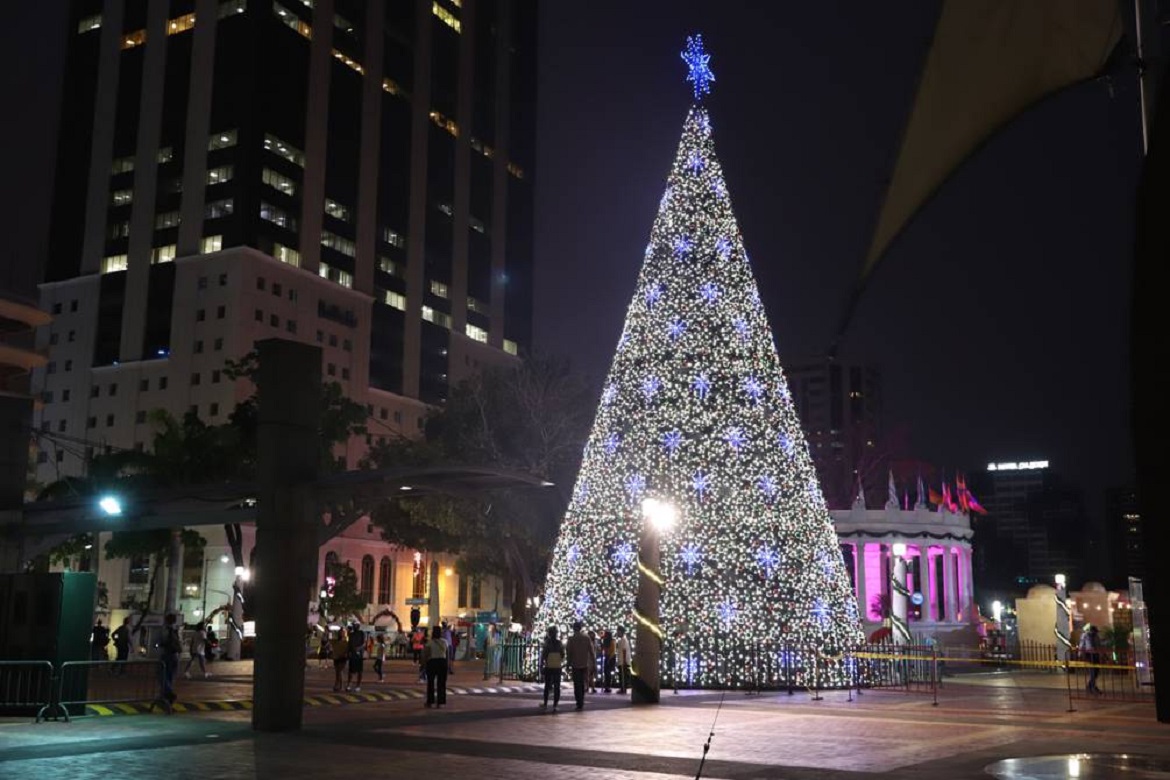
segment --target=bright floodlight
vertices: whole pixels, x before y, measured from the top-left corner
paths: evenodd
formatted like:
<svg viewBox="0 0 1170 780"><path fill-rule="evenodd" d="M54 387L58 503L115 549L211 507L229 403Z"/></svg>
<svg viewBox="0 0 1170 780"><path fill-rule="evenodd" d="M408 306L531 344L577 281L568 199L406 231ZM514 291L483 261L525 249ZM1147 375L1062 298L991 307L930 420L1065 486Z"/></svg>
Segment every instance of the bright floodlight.
<svg viewBox="0 0 1170 780"><path fill-rule="evenodd" d="M903 543L896 543L892 545L892 551L893 555L900 558L906 556L906 545Z"/></svg>
<svg viewBox="0 0 1170 780"><path fill-rule="evenodd" d="M673 528L677 518L677 511L674 505L669 502L653 498L645 498L642 503L642 509L643 517L650 522L655 529L660 532L665 532Z"/></svg>
<svg viewBox="0 0 1170 780"><path fill-rule="evenodd" d="M248 568L241 566L236 566L234 570L235 575L241 578L245 582L250 580L250 571Z"/></svg>
<svg viewBox="0 0 1170 780"><path fill-rule="evenodd" d="M995 600L992 604L993 621L1000 622L1002 615L1003 606L1001 601Z"/></svg>
<svg viewBox="0 0 1170 780"><path fill-rule="evenodd" d="M1064 586L1066 583L1066 577L1063 573L1059 573L1055 575L1055 582L1057 586Z"/></svg>
<svg viewBox="0 0 1170 780"><path fill-rule="evenodd" d="M219 557L220 562L225 564L229 562L229 556L225 554Z"/></svg>
<svg viewBox="0 0 1170 780"><path fill-rule="evenodd" d="M115 496L107 495L100 498L98 505L101 510L108 516L118 516L122 514L122 507L120 501Z"/></svg>

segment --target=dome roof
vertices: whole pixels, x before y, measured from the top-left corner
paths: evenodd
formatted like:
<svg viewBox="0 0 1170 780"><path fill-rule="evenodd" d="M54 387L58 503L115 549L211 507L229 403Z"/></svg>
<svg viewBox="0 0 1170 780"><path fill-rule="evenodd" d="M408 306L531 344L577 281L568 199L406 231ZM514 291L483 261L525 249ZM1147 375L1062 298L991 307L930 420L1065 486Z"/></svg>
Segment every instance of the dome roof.
<svg viewBox="0 0 1170 780"><path fill-rule="evenodd" d="M1106 593L1107 589L1099 582L1087 582L1082 588L1082 592L1091 593Z"/></svg>
<svg viewBox="0 0 1170 780"><path fill-rule="evenodd" d="M1038 584L1033 586L1028 590L1027 597L1028 599L1037 598L1054 597L1056 592L1054 587L1046 584Z"/></svg>

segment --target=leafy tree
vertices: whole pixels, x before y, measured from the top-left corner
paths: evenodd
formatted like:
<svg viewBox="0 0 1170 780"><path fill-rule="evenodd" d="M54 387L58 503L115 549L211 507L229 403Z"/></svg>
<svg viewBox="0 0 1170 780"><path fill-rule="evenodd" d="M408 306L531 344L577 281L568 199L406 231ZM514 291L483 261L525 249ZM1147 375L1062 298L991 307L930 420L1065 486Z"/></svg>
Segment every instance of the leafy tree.
<svg viewBox="0 0 1170 780"><path fill-rule="evenodd" d="M332 576L335 580L332 587L332 593L320 600L318 609L321 615L335 619L358 615L366 608L367 602L359 591L357 574L354 569L346 563L337 565L331 568L327 575Z"/></svg>
<svg viewBox="0 0 1170 780"><path fill-rule="evenodd" d="M506 588L513 596L513 612L520 615L526 599L544 575L548 554L566 504L592 415L593 397L564 361L536 355L514 369L489 369L455 386L445 406L428 418L425 442L397 439L375 447L368 460L375 466L455 464L523 473L554 483L552 488L507 489L476 497L433 496L401 498L378 507L371 515L389 541L422 549L459 554L458 570L465 575L503 574Z"/></svg>

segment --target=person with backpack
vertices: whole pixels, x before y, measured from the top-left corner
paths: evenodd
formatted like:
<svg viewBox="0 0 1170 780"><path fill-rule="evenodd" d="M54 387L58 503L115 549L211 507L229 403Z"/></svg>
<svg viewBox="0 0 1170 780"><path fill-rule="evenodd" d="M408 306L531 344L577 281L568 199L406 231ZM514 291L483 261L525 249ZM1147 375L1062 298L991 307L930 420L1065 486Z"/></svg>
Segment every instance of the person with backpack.
<svg viewBox="0 0 1170 780"><path fill-rule="evenodd" d="M355 622L350 629L348 641L348 671L346 687L346 691L359 692L363 675L364 659L366 640L365 634L361 629L359 624ZM352 685L355 674L357 683Z"/></svg>
<svg viewBox="0 0 1170 780"><path fill-rule="evenodd" d="M566 655L565 659L571 670L577 711L583 709L587 683L596 670L596 651L594 642L583 631L583 625L582 621L575 621L572 626L574 632L565 645Z"/></svg>
<svg viewBox="0 0 1170 780"><path fill-rule="evenodd" d="M132 640L130 624L132 618L126 617L121 625L114 631L112 636L116 654L115 662L112 666L112 672L115 674L123 674L125 671L125 666L123 662L127 661L132 645Z"/></svg>
<svg viewBox="0 0 1170 780"><path fill-rule="evenodd" d="M604 690L605 693L612 693L612 684L616 661L616 652L615 641L612 632L607 629L603 631L601 639L601 648Z"/></svg>
<svg viewBox="0 0 1170 780"><path fill-rule="evenodd" d="M446 685L448 673L448 644L443 638L443 630L439 625L432 628L432 636L423 649L423 662L426 673L427 689L427 694L425 706L429 708L435 705L442 708L446 703Z"/></svg>
<svg viewBox="0 0 1170 780"><path fill-rule="evenodd" d="M557 712L560 697L562 672L565 652L563 643L558 639L558 631L556 626L549 626L541 652L540 666L544 677L544 683L543 702L539 705L542 710L547 708L550 691L553 698L553 713Z"/></svg>
<svg viewBox="0 0 1170 780"><path fill-rule="evenodd" d="M161 679L162 697L168 704L174 702L177 697L174 690L174 686L182 649L181 639L176 624L176 614L169 613L165 616L162 636L158 644L161 662Z"/></svg>

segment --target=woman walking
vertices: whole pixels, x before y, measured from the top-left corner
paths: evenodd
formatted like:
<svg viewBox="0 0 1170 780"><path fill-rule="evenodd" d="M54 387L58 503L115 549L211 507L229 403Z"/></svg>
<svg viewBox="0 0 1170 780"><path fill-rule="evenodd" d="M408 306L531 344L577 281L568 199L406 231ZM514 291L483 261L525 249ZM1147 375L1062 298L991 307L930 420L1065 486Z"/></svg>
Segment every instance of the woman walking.
<svg viewBox="0 0 1170 780"><path fill-rule="evenodd" d="M550 691L553 697L553 712L555 713L559 704L564 653L563 643L559 640L557 626L550 626L547 631L546 638L541 651L541 666L544 677L544 685L543 700L540 706L541 710L547 708Z"/></svg>
<svg viewBox="0 0 1170 780"><path fill-rule="evenodd" d="M206 666L205 651L206 637L204 624L200 621L195 630L191 635L189 642L189 652L190 656L187 664L184 670L184 679L191 679L190 671L192 664L197 661L204 679L209 677Z"/></svg>
<svg viewBox="0 0 1170 780"><path fill-rule="evenodd" d="M446 686L448 671L448 644L443 638L443 631L439 625L432 628L432 636L423 649L423 664L426 671L427 685L426 707L438 706L443 707L446 702Z"/></svg>

